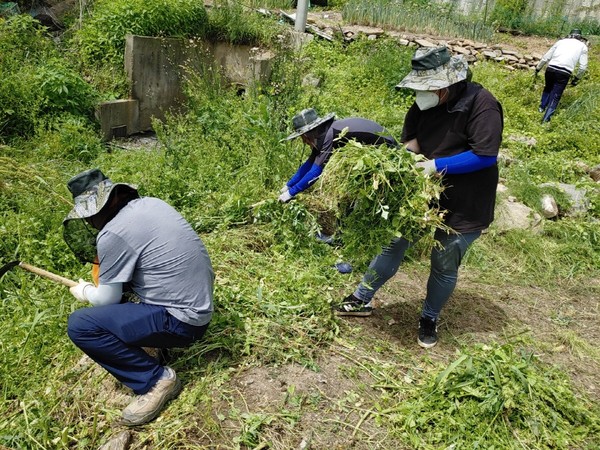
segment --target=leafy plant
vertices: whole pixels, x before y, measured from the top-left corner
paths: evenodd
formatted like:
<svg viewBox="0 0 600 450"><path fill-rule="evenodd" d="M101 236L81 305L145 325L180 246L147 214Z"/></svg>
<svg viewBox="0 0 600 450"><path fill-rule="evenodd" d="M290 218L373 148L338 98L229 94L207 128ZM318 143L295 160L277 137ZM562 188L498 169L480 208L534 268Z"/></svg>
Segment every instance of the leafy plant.
<svg viewBox="0 0 600 450"><path fill-rule="evenodd" d="M336 150L327 166L318 187L328 205L335 210L340 222L341 236L345 245L345 253L359 261L367 255L375 255L395 237L403 237L409 240L416 240L430 230L443 226L443 213L431 205L440 198L442 190L441 184L437 179L426 176L414 165L415 159L414 154L403 149L383 146L366 146L351 140L343 149Z"/></svg>
<svg viewBox="0 0 600 450"><path fill-rule="evenodd" d="M542 449L565 448L582 442L600 430L600 417L598 409L576 394L565 376L555 368L544 365L531 353L511 343L479 346L462 351L455 360L439 373L430 375L421 388L402 401L395 410L403 432L415 448L429 448L441 445L459 448L485 448L498 447L515 450L524 446Z"/></svg>
<svg viewBox="0 0 600 450"><path fill-rule="evenodd" d="M17 137L31 137L37 129L42 128L56 116L65 113L91 117L92 110L96 97L93 89L61 54L49 37L41 31L34 20L30 18L16 16L0 23L0 76L4 80L0 85L0 139L9 141Z"/></svg>
<svg viewBox="0 0 600 450"><path fill-rule="evenodd" d="M92 109L95 102L92 89L81 77L78 73L66 66L63 59L54 58L47 61L39 67L34 79L35 81L31 87L40 97L40 103L41 113L50 113L54 114L62 112L67 112L76 115L91 115Z"/></svg>
<svg viewBox="0 0 600 450"><path fill-rule="evenodd" d="M75 45L84 62L91 65L102 63L117 64L122 64L125 45L125 36L130 33L145 36L181 37L186 36L201 37L205 35L208 25L208 16L203 4L192 0L134 0L126 3L108 0L102 0L95 3L91 16L85 20L82 27L75 35Z"/></svg>

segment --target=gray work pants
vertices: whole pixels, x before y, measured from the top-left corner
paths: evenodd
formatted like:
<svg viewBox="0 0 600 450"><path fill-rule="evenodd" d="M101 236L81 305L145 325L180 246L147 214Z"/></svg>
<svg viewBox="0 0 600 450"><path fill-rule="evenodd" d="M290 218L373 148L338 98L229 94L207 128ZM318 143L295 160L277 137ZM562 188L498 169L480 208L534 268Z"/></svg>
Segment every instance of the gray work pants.
<svg viewBox="0 0 600 450"><path fill-rule="evenodd" d="M436 320L440 312L455 288L458 276L458 269L465 254L470 245L481 235L481 231L459 234L450 234L440 230L436 230L435 239L440 244L433 247L431 254L431 262L430 273L427 285L427 294L423 305L422 316ZM393 239L390 246L383 249L382 253L374 258L354 294L358 298L367 303L371 300L379 288L396 273L403 261L406 250L412 246L416 241L411 242L403 238Z"/></svg>

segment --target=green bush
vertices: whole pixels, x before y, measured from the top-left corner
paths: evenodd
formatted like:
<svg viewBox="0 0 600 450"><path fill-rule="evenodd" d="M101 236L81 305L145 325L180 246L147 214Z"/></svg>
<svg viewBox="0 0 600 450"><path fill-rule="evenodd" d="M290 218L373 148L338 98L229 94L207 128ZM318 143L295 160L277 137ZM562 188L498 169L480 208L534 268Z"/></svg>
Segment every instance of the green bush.
<svg viewBox="0 0 600 450"><path fill-rule="evenodd" d="M37 128L53 116L65 113L80 115L91 115L95 97L93 90L61 54L49 37L40 30L35 20L28 16L14 16L8 20L0 22L0 77L2 81L0 85L0 140L7 141L19 136L25 137L32 136Z"/></svg>
<svg viewBox="0 0 600 450"><path fill-rule="evenodd" d="M208 17L203 3L192 0L135 0L124 2L109 0L101 0L95 3L91 16L85 20L82 27L75 35L75 45L84 63L93 65L99 63L122 65L125 43L125 35L130 34L149 36L181 37L186 36L203 37L208 26Z"/></svg>
<svg viewBox="0 0 600 450"><path fill-rule="evenodd" d="M38 67L37 73L35 74L34 83L31 87L40 97L40 103L41 113L52 114L63 112L79 115L91 114L95 100L91 86L84 81L78 73L65 65L65 60L61 58L53 58L46 61L42 66Z"/></svg>

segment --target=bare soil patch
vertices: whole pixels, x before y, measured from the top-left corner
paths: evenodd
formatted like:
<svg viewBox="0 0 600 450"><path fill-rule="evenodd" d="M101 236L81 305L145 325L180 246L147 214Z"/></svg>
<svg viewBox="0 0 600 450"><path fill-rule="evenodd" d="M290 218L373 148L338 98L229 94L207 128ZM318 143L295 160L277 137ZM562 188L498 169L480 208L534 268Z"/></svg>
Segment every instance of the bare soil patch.
<svg viewBox="0 0 600 450"><path fill-rule="evenodd" d="M266 418L261 427L261 438L269 441L272 449L310 448L315 449L403 449L402 445L377 423L377 412L384 398L390 395L389 387L408 386L428 371L451 362L460 348L470 344L505 340L515 336L525 336L533 343L532 350L546 363L556 365L570 375L576 389L596 402L600 401L600 387L596 377L600 367L600 354L587 351L595 348L600 332L600 283L592 280L588 283L561 287L555 286L489 286L471 279L468 273L463 274L454 294L443 312L439 325L440 343L430 351L420 348L416 342L416 329L427 276L423 269L399 273L377 294L378 304L373 316L365 318L344 318L340 320L340 337L324 350L312 368L292 364L275 367L251 367L240 369L226 386L227 400L223 399L223 389L215 396L215 414L228 418L222 423L226 442L236 438L243 428L239 419L231 419L232 409L248 415ZM223 448L231 448L223 441Z"/></svg>

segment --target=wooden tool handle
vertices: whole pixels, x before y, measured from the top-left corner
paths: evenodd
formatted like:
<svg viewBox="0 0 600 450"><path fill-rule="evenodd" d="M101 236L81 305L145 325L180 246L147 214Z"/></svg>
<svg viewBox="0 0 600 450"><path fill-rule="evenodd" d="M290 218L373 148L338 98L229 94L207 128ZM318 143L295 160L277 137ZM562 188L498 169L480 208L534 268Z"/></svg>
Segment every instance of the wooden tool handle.
<svg viewBox="0 0 600 450"><path fill-rule="evenodd" d="M47 271L43 269L33 266L23 262L18 265L22 268L28 271L69 287L75 286L79 283L69 279Z"/></svg>

